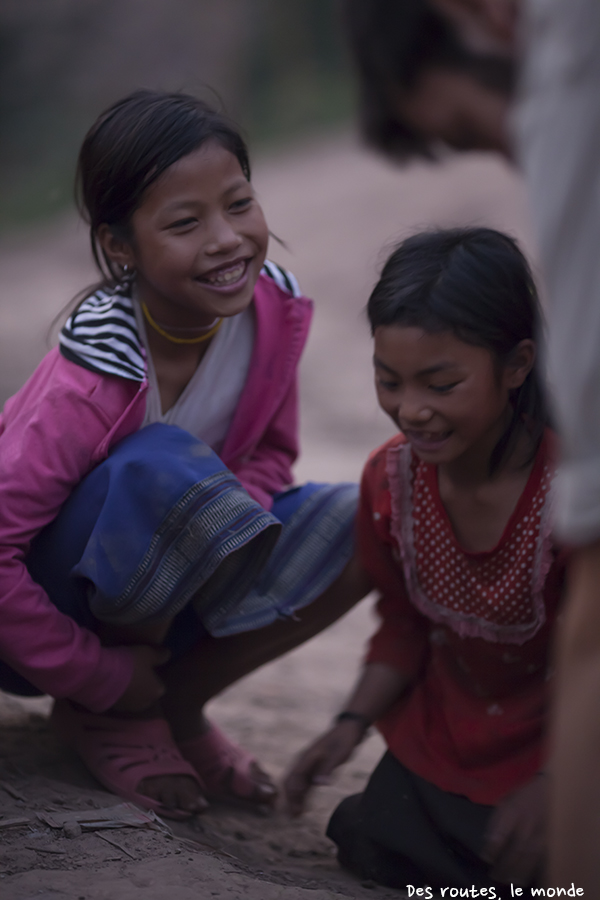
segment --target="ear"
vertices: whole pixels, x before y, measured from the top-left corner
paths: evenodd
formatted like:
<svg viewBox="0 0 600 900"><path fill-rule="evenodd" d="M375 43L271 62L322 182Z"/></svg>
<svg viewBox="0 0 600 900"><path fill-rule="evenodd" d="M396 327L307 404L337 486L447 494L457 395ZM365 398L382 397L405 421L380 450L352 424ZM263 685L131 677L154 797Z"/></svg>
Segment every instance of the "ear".
<svg viewBox="0 0 600 900"><path fill-rule="evenodd" d="M514 349L504 367L503 374L503 379L504 385L508 390L512 390L520 388L531 371L534 365L536 357L536 346L534 341L530 339L524 339Z"/></svg>
<svg viewBox="0 0 600 900"><path fill-rule="evenodd" d="M135 268L134 252L130 244L115 235L108 224L104 223L97 228L97 238L104 253L117 270L121 270L127 265L130 270Z"/></svg>

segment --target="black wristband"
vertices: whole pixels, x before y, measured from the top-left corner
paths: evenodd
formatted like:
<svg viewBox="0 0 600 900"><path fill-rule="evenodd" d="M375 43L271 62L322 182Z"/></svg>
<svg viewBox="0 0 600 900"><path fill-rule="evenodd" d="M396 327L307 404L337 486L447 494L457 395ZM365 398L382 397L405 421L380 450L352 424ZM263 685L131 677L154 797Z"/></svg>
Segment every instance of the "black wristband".
<svg viewBox="0 0 600 900"><path fill-rule="evenodd" d="M361 713L350 711L341 711L335 718L335 723L339 724L344 721L353 721L359 723L362 727L363 731L366 732L370 727L372 723L368 716Z"/></svg>

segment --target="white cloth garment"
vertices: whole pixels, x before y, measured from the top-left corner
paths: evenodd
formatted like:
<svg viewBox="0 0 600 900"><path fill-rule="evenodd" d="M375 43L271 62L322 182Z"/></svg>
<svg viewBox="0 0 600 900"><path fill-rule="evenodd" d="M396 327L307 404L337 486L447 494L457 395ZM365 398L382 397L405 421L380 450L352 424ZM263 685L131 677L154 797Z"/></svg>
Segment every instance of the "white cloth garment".
<svg viewBox="0 0 600 900"><path fill-rule="evenodd" d="M140 336L147 355L147 369L149 386L145 416L142 427L157 422L178 426L205 442L218 454L221 450L247 379L254 343L255 327L253 309L249 307L237 316L225 318L194 374L175 404L163 414L160 399L155 369L148 348L146 324L138 302L133 302Z"/></svg>
<svg viewBox="0 0 600 900"><path fill-rule="evenodd" d="M549 299L549 333L548 364L563 445L564 458L558 481L559 498L558 529L561 537L574 544L588 543L600 535L600 0L528 0L526 7L524 61L520 99L515 116L517 148L528 185Z"/></svg>

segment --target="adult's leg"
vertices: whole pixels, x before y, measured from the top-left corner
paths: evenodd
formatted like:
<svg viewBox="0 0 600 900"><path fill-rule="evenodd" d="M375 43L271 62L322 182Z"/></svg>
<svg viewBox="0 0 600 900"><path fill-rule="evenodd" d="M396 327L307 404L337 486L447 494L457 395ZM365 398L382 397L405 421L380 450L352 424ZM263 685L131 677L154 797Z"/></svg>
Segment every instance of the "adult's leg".
<svg viewBox="0 0 600 900"><path fill-rule="evenodd" d="M600 540L576 550L570 572L564 621L558 633L558 653L557 682L553 727L553 755L551 769L551 801L548 885L569 886L573 882L585 892L585 896L596 897L600 892L600 867L598 862L600 782Z"/></svg>

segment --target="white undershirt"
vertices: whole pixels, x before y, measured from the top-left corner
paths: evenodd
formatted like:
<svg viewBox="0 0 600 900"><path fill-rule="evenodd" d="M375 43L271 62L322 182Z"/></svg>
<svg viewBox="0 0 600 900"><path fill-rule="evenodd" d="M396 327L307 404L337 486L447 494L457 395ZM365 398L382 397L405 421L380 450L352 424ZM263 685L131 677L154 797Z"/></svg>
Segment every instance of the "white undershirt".
<svg viewBox="0 0 600 900"><path fill-rule="evenodd" d="M155 369L148 346L145 320L139 304L134 301L134 307L140 338L146 351L147 357L149 389L147 395L146 411L142 427L159 422L178 426L204 441L216 452L220 452L229 429L247 378L254 344L255 328L253 309L249 307L237 316L225 318L194 374L173 406L163 414Z"/></svg>

